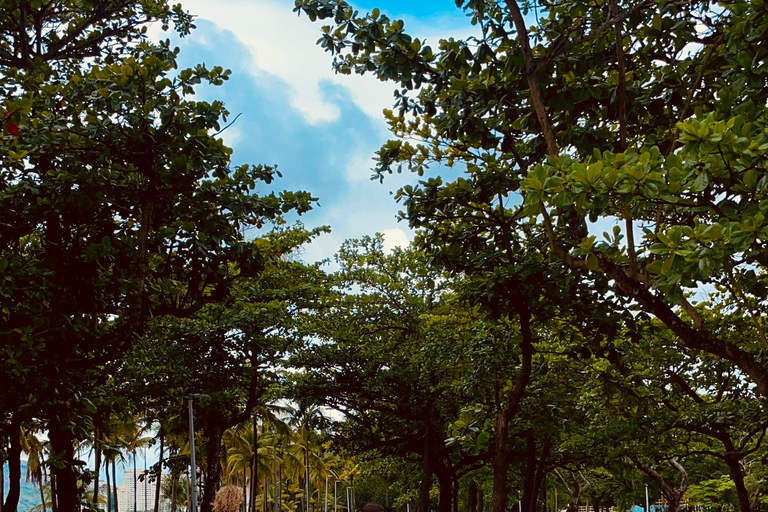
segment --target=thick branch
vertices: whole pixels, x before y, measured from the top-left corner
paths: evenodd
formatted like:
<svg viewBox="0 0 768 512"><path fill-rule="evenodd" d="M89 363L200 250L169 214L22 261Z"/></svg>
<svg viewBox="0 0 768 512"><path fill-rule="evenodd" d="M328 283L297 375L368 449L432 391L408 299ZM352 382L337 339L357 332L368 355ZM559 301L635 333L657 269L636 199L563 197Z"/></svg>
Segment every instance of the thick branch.
<svg viewBox="0 0 768 512"><path fill-rule="evenodd" d="M558 154L556 139L547 115L536 73L537 73L537 67L530 46L528 32L521 12L515 0L505 0L518 34L518 38L523 55L525 66L525 72L531 96L531 100L544 137L546 142L549 156L555 156Z"/></svg>

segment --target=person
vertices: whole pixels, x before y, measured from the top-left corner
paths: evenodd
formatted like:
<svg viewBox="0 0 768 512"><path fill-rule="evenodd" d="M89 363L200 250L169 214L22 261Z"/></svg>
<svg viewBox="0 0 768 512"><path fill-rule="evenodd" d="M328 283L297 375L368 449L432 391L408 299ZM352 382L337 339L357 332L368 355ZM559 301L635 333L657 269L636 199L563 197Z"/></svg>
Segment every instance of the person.
<svg viewBox="0 0 768 512"><path fill-rule="evenodd" d="M380 505L375 503L367 503L361 510L361 512L386 512L384 508Z"/></svg>

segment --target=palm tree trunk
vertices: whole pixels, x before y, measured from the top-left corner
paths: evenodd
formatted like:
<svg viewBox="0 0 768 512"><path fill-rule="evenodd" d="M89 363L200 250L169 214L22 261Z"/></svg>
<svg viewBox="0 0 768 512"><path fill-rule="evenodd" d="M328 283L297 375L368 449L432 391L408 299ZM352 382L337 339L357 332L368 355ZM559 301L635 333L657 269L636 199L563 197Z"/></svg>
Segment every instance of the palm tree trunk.
<svg viewBox="0 0 768 512"><path fill-rule="evenodd" d="M118 488L116 482L116 457L112 459L112 473L114 496L115 500L114 501L114 511L119 512L119 505Z"/></svg>
<svg viewBox="0 0 768 512"><path fill-rule="evenodd" d="M172 472L171 495L171 512L176 512L177 507L176 492L177 483L179 478L179 474L174 476Z"/></svg>
<svg viewBox="0 0 768 512"><path fill-rule="evenodd" d="M137 512L137 476L136 471L137 473L136 458L136 451L134 447L133 454L133 512Z"/></svg>
<svg viewBox="0 0 768 512"><path fill-rule="evenodd" d="M162 480L163 471L164 443L164 435L162 425L159 430L158 435L160 443L159 448L159 453L158 470L156 483L155 496L154 512L159 512L160 504L160 492Z"/></svg>
<svg viewBox="0 0 768 512"><path fill-rule="evenodd" d="M107 490L107 512L112 512L112 492L110 478L110 474L109 470L110 464L109 460L105 460L105 471Z"/></svg>
<svg viewBox="0 0 768 512"><path fill-rule="evenodd" d="M41 476L38 480L40 496L41 498L42 512L47 512L46 507L46 502L44 492L43 482L42 475Z"/></svg>
<svg viewBox="0 0 768 512"><path fill-rule="evenodd" d="M22 450L21 443L21 422L17 414L13 414L11 419L10 436L10 448L8 453L9 473L10 480L8 494L2 509L7 512L16 512L20 495L21 475L21 454Z"/></svg>
<svg viewBox="0 0 768 512"><path fill-rule="evenodd" d="M95 429L94 434L95 463L95 475L94 482L93 503L98 507L99 489L99 481L101 464L102 452L101 447L99 443L99 433L97 429Z"/></svg>
<svg viewBox="0 0 768 512"><path fill-rule="evenodd" d="M52 512L58 512L57 490L58 486L57 483L56 476L53 472L50 474L51 490L51 506Z"/></svg>

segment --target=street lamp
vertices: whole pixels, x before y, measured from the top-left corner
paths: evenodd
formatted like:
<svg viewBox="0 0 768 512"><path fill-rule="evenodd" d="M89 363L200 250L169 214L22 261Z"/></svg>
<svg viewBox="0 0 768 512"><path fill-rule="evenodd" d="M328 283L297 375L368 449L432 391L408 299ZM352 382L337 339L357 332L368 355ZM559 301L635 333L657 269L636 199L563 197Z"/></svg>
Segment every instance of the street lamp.
<svg viewBox="0 0 768 512"><path fill-rule="evenodd" d="M191 512L197 512L196 478L195 447L194 440L195 442L193 406L193 399L207 397L210 395L197 393L197 394L188 394L189 425L190 431L190 472L191 494Z"/></svg>

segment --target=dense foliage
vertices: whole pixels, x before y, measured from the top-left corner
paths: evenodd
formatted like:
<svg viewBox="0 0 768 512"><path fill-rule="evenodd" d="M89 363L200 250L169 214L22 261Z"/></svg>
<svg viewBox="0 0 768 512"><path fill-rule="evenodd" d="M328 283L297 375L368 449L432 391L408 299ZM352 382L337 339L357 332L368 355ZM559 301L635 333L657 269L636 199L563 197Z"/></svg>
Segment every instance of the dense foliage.
<svg viewBox="0 0 768 512"><path fill-rule="evenodd" d="M344 243L337 256L338 272L298 262L295 252L324 230L285 225L285 215L306 212L315 200L306 192L273 192L274 167L231 164L231 152L218 137L228 113L222 103L192 100L197 84L223 85L230 72L214 66L177 70L177 49L147 40L144 26L154 21L188 36L192 17L164 0L0 1L0 86L3 91L0 160L0 456L8 462L10 481L3 512L17 512L22 454L45 511L128 510L116 500L116 463L135 464L138 449L157 444L160 461L142 477L161 481L153 507L165 496L176 510L189 500L188 402L196 418L201 512L212 512L220 486L248 512L359 508L369 500L406 511L475 512L628 509L645 501L645 491L673 511L684 504L710 511L759 512L768 494L766 322L766 239L768 123L768 13L763 1L614 0L517 3L512 0L458 0L477 29L474 37L427 46L377 9L363 15L342 0L296 0L295 11L328 22L320 40L340 73L372 73L399 86L397 104L385 114L395 138L380 148L375 179L406 168L426 178L399 191L403 217L419 232L414 246L386 252L380 235ZM435 163L463 170L451 183L429 174ZM107 499L100 495L101 468L107 469Z"/></svg>

